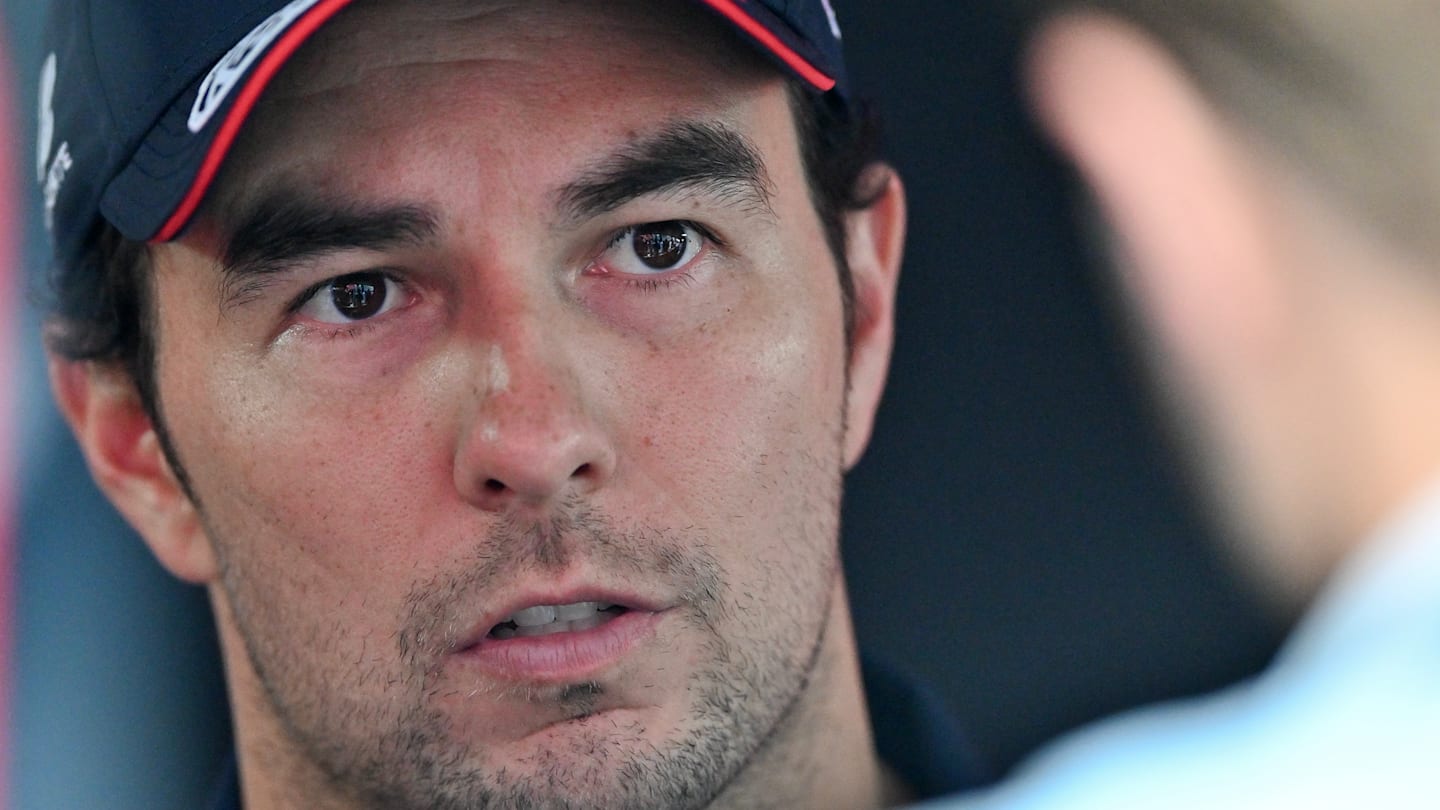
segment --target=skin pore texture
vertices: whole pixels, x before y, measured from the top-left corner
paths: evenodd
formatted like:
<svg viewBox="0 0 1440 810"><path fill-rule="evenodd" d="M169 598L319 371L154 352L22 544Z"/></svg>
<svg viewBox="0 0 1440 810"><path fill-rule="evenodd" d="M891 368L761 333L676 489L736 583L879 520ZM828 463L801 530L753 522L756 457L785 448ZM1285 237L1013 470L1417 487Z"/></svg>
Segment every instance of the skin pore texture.
<svg viewBox="0 0 1440 810"><path fill-rule="evenodd" d="M864 451L887 367L904 213L899 183L891 177L874 207L848 216L849 262L856 281L856 337L846 346L836 265L808 195L784 81L698 10L641 3L360 2L308 42L266 92L198 221L178 242L153 247L159 405L195 500L180 489L132 393L103 369L56 371L57 388L102 484L171 571L210 588L235 714L243 790L249 807L876 807L889 800L871 744L837 549L841 475ZM497 644L486 633L521 608L586 601L613 602L629 610L572 651ZM723 160L699 177L636 190L614 181L618 168L706 138L756 161ZM684 257L659 271L638 259L639 233L683 233ZM363 299L374 305L355 321L337 308Z"/></svg>

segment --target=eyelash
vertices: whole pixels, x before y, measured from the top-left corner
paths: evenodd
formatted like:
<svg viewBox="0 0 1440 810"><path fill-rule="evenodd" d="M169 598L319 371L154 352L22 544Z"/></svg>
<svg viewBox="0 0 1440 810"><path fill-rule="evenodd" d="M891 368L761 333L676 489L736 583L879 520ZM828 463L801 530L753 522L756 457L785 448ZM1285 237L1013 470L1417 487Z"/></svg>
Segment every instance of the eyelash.
<svg viewBox="0 0 1440 810"><path fill-rule="evenodd" d="M409 289L407 282L397 274L379 269L351 272L328 277L304 289L293 298L286 307L285 314L293 314L297 312L317 294L333 285L338 280L351 276L361 275L363 273L374 273L394 282L404 288Z"/></svg>
<svg viewBox="0 0 1440 810"><path fill-rule="evenodd" d="M637 277L633 276L612 277L627 287L645 293L657 292L679 287L687 287L695 282L695 276L688 269L681 272L656 276ZM728 244L720 239L713 231L702 224L692 220L676 219L671 221L694 229L710 247L724 250ZM660 221L656 220L633 224L617 230L606 243L607 250L617 246L637 229Z"/></svg>
<svg viewBox="0 0 1440 810"><path fill-rule="evenodd" d="M313 325L308 327L312 333L327 340L351 339L360 337L376 327L373 321L367 320L348 325L327 325L331 328Z"/></svg>
<svg viewBox="0 0 1440 810"><path fill-rule="evenodd" d="M647 293L660 291L677 287L687 287L695 281L694 275L687 271L671 275L655 278L630 278L622 279L621 283L630 288Z"/></svg>
<svg viewBox="0 0 1440 810"><path fill-rule="evenodd" d="M694 276L688 269L677 273L646 277L620 276L613 277L628 288L646 293L657 292L678 287L688 287L696 281ZM306 331L328 339L355 338L376 327L376 319L367 319L344 325L333 324L329 325L307 324ZM354 273L349 273L340 276L328 277L305 288L288 303L285 309L286 315L294 315L316 296L334 284L337 279ZM673 220L680 224L692 228L702 237L709 247L724 249L727 245L712 230L697 222L690 220ZM652 223L647 222L625 227L615 231L606 243L606 250L614 247L638 228ZM406 281L394 273L375 271L403 287L408 286Z"/></svg>
<svg viewBox="0 0 1440 810"><path fill-rule="evenodd" d="M724 244L711 230L701 223L692 220L682 219L657 219L639 222L620 228L613 232L606 244L606 248L615 246L627 235L639 228L649 225L662 224L671 222L693 228L708 240L720 246Z"/></svg>
<svg viewBox="0 0 1440 810"><path fill-rule="evenodd" d="M309 323L301 324L305 334L328 340L350 339L360 337L376 327L384 324L385 318L376 319L372 318L345 324ZM340 275L328 277L306 288L290 301L285 310L286 316L292 316L299 312L315 295L319 294L340 279L356 273L348 273ZM374 271L404 288L409 289L407 282L397 274L389 272Z"/></svg>

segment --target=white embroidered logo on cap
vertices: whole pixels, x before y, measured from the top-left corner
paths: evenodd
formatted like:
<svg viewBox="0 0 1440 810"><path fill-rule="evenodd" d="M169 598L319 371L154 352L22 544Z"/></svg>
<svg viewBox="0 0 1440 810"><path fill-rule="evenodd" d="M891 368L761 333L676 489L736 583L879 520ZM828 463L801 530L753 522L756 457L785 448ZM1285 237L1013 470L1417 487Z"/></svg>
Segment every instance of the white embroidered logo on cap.
<svg viewBox="0 0 1440 810"><path fill-rule="evenodd" d="M841 30L836 13L832 5L831 0L821 0L822 5L826 13L832 33L837 40L842 39L842 35Z"/></svg>
<svg viewBox="0 0 1440 810"><path fill-rule="evenodd" d="M62 142L51 161L51 152L54 147L55 121L53 106L54 93L58 74L57 55L51 52L43 64L40 77L39 92L37 155L37 178L41 185L44 204L44 220L47 231L53 229L54 213L64 181L73 164L68 141Z"/></svg>
<svg viewBox="0 0 1440 810"><path fill-rule="evenodd" d="M194 134L203 129L237 85L240 79L269 45L306 12L321 0L293 0L257 26L229 51L212 69L203 81L188 120L188 128Z"/></svg>
<svg viewBox="0 0 1440 810"><path fill-rule="evenodd" d="M37 180L43 182L46 174L54 138L54 122L53 101L55 85L57 80L57 55L52 52L46 59L42 67L39 82L38 138L37 145Z"/></svg>

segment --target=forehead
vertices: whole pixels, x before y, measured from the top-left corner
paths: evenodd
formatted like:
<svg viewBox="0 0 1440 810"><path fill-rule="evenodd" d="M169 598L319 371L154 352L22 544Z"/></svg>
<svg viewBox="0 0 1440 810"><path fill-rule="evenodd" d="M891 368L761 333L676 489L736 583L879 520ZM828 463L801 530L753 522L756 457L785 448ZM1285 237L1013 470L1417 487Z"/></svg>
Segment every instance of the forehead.
<svg viewBox="0 0 1440 810"><path fill-rule="evenodd" d="M267 91L236 147L217 188L220 212L277 176L304 183L338 180L304 176L340 156L370 165L395 163L421 153L488 158L493 166L516 162L506 150L522 144L530 152L542 147L560 164L603 141L639 137L648 126L683 117L738 118L757 95L783 86L779 73L698 4L671 0L475 2L468 0L359 0L330 23L290 62Z"/></svg>

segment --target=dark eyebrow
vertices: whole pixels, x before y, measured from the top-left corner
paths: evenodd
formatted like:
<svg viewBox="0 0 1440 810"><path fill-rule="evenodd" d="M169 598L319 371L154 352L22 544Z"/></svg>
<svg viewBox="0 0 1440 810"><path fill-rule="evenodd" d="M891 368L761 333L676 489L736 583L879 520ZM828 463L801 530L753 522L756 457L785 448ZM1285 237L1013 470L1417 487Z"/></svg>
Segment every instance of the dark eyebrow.
<svg viewBox="0 0 1440 810"><path fill-rule="evenodd" d="M578 221L611 211L644 195L693 189L716 195L724 202L770 211L771 186L760 152L740 134L718 123L688 121L675 124L643 140L629 144L559 191L558 208L569 220Z"/></svg>
<svg viewBox="0 0 1440 810"><path fill-rule="evenodd" d="M426 206L401 204L372 206L325 201L290 192L277 192L250 206L230 236L224 250L222 276L222 299L228 307L263 285L264 279L326 254L347 250L381 250L426 243L438 233L438 216Z"/></svg>

